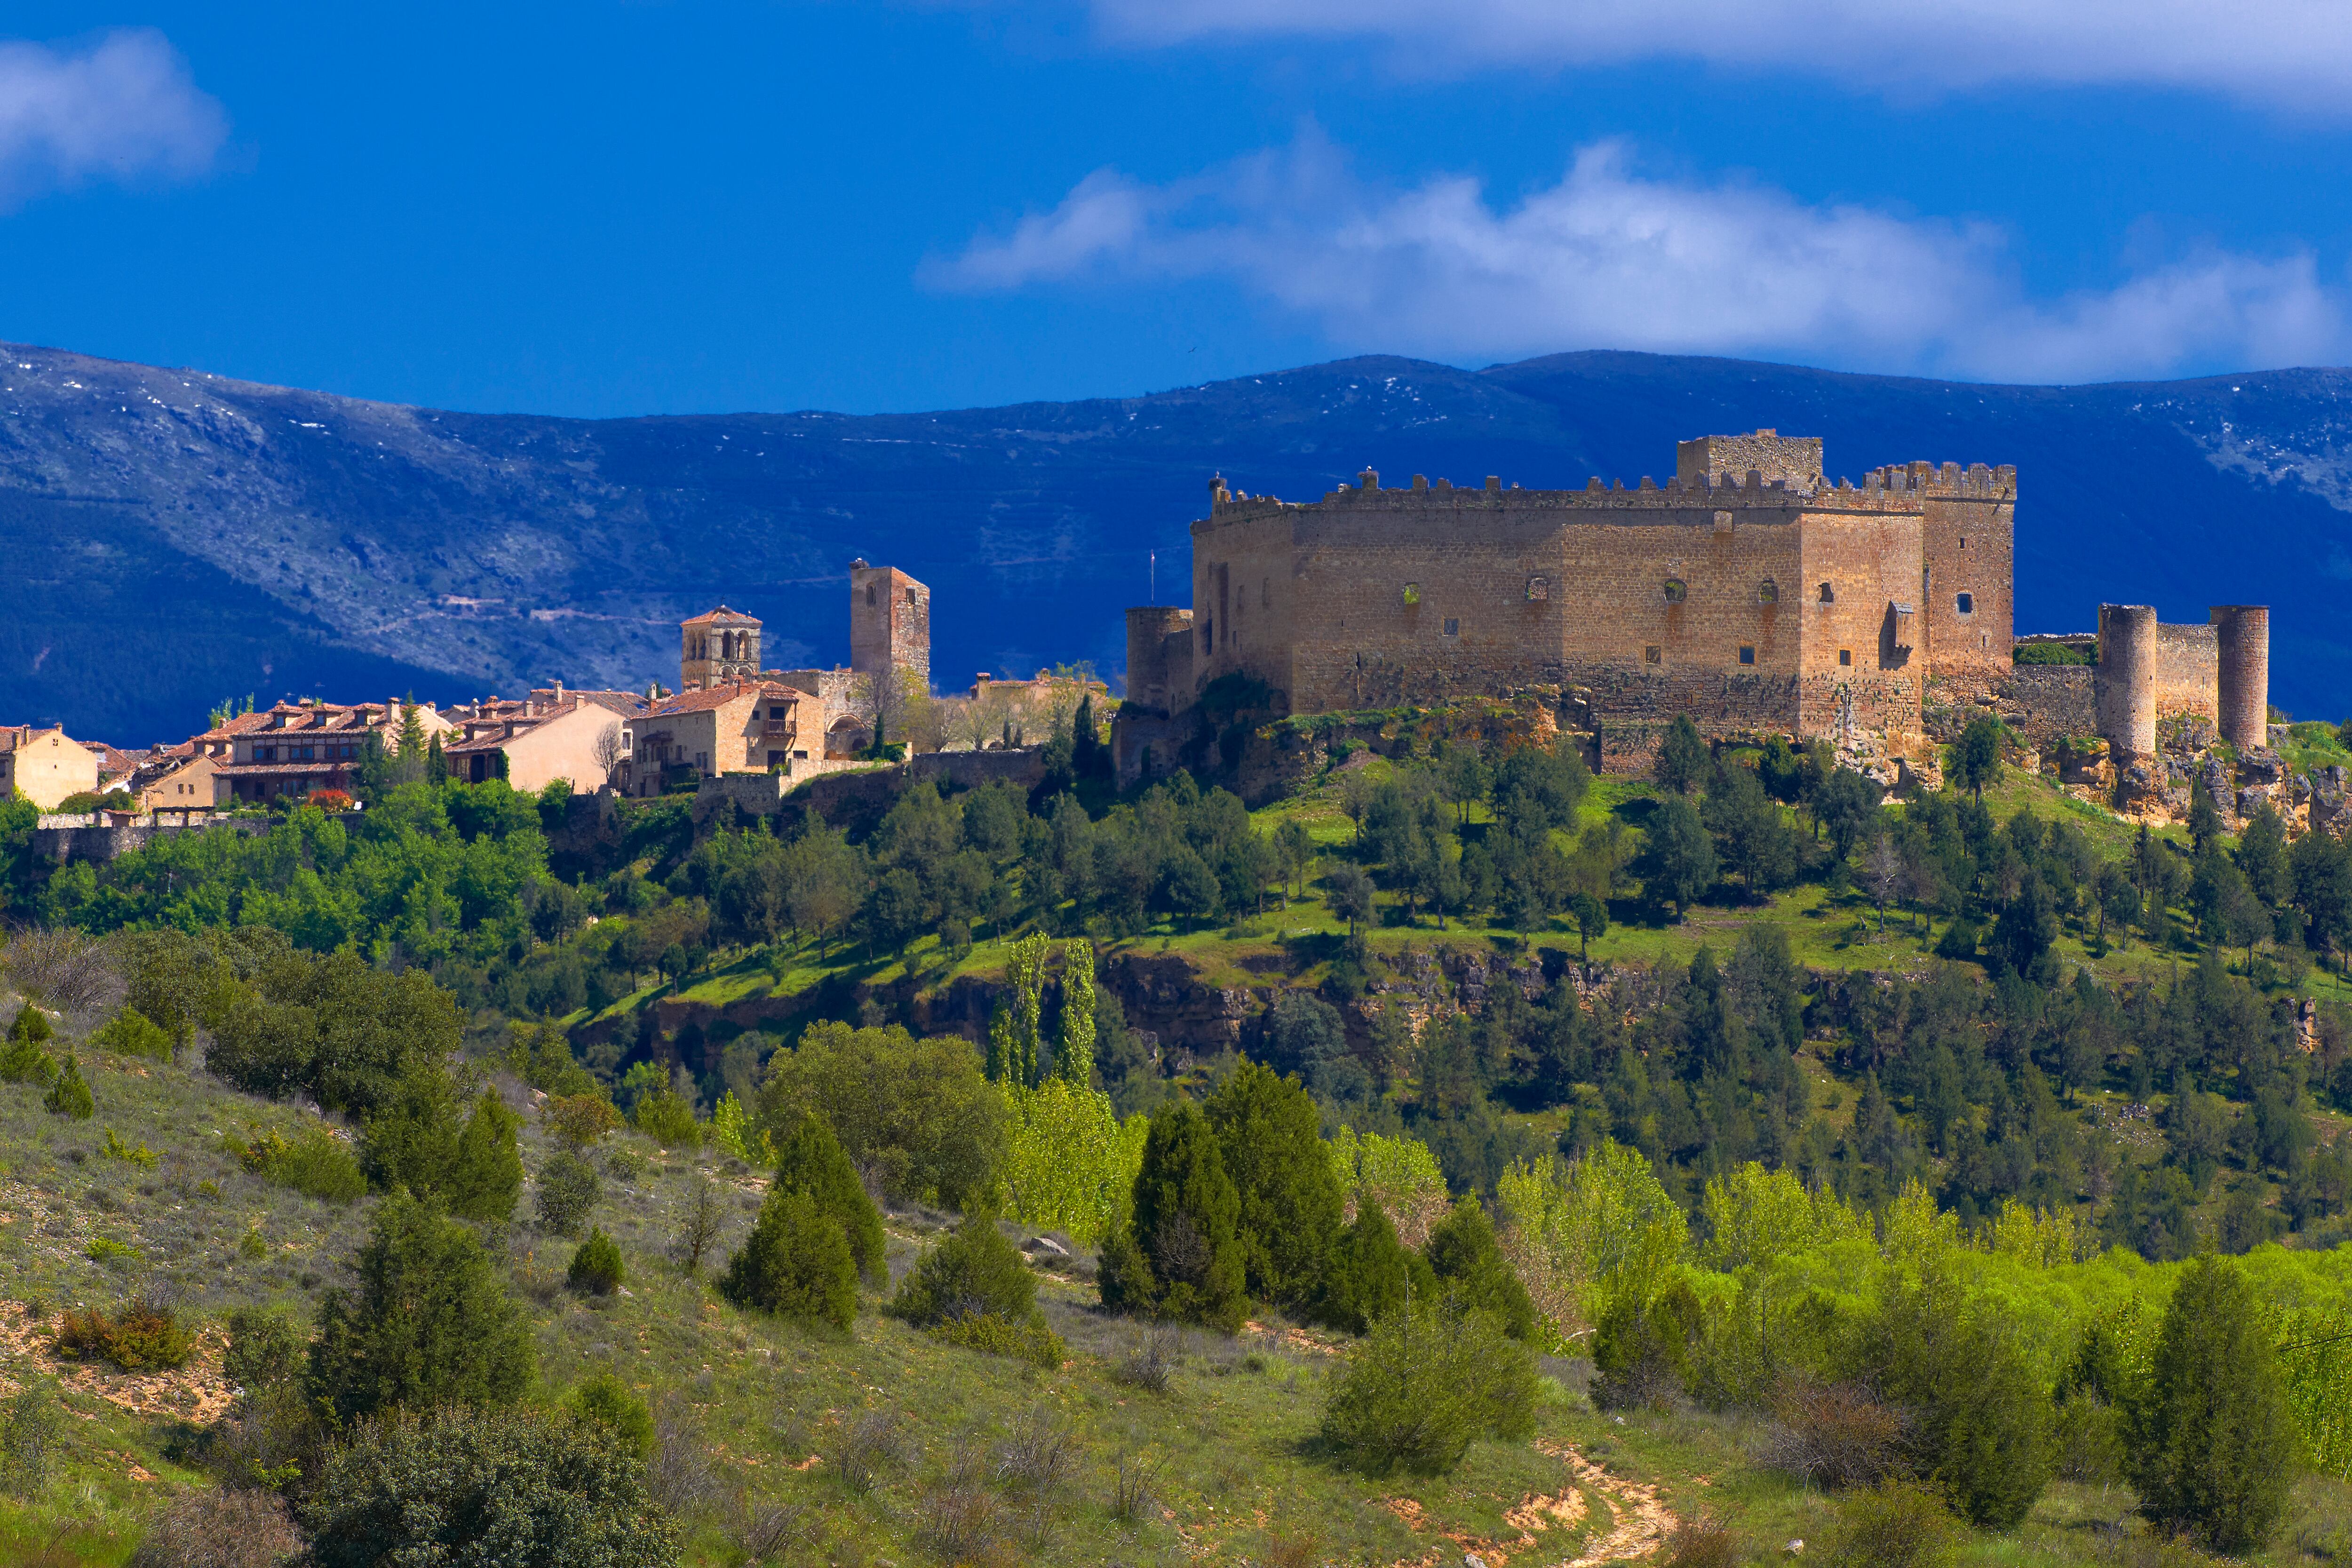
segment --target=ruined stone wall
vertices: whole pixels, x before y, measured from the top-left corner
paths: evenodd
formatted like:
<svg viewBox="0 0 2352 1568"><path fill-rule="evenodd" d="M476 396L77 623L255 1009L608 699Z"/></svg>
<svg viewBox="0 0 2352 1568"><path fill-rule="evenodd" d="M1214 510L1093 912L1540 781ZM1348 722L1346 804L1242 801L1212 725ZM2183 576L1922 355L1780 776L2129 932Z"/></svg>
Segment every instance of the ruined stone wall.
<svg viewBox="0 0 2352 1568"><path fill-rule="evenodd" d="M2218 724L2220 714L2219 691L2219 647L2214 626L2159 624L2156 635L2155 698L2158 721L2180 715L2195 715Z"/></svg>

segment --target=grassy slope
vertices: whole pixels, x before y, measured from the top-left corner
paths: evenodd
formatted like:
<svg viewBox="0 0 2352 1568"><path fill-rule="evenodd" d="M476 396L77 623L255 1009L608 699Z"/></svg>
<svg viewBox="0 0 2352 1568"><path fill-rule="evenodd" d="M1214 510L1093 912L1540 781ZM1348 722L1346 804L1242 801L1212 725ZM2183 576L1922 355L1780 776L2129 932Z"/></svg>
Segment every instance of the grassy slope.
<svg viewBox="0 0 2352 1568"><path fill-rule="evenodd" d="M760 1183L741 1167L615 1140L635 1176L609 1179L595 1218L625 1249L629 1294L593 1306L555 1288L572 1245L518 1222L505 1240L516 1292L539 1329L541 1398L605 1366L698 1427L715 1462L713 1492L696 1516L688 1560L730 1566L742 1558L735 1523L743 1503L805 1503L796 1562L883 1565L934 1560L921 1536L958 1450L984 1450L1044 1413L1069 1428L1076 1459L1052 1506L1033 1524L1004 1496L1006 1563L1454 1563L1468 1549L1492 1564L1593 1562L1647 1553L1666 1514L1708 1513L1726 1521L1756 1556L1827 1532L1830 1503L1748 1461L1762 1429L1751 1419L1688 1413L1603 1416L1577 1395L1580 1363L1548 1363L1561 1382L1532 1445L1481 1444L1448 1481L1369 1480L1332 1468L1312 1444L1325 1375L1334 1363L1328 1341L1274 1323L1233 1341L1192 1334L1170 1393L1146 1394L1114 1375L1138 1331L1092 1310L1090 1289L1074 1275L1041 1275L1043 1306L1073 1355L1051 1373L947 1346L869 1310L841 1338L740 1314L669 1261L678 1213L698 1167L726 1184L730 1243L748 1228ZM46 1116L29 1088L0 1087L6 1223L0 1232L0 1379L63 1371L70 1413L65 1475L32 1503L0 1500L0 1560L111 1565L126 1559L146 1515L199 1475L172 1460L190 1428L221 1408L215 1332L186 1373L145 1379L54 1363L16 1303L103 1304L150 1272L180 1281L194 1311L211 1318L243 1301L309 1302L337 1279L371 1204L330 1208L261 1184L220 1152L214 1130L299 1114L239 1095L185 1068L98 1060L99 1119L75 1125ZM2060 1484L2016 1537L1977 1541L1971 1561L2107 1560L2100 1530L2127 1512L2126 1494ZM2281 1565L2346 1538L2352 1498L2340 1484L2304 1482L2294 1524L2267 1559ZM875 1409L898 1417L899 1457L862 1496L839 1484L842 1436ZM1120 1456L1139 1456L1160 1473L1160 1505L1141 1525L1115 1521L1107 1506ZM940 1216L907 1212L890 1216L892 1268L902 1273ZM106 1128L159 1155L152 1172L102 1155ZM95 1263L82 1250L93 1233L139 1246L140 1260ZM253 1223L270 1239L268 1257L249 1260L237 1245ZM526 1132L526 1163L535 1170L549 1150L534 1126Z"/></svg>

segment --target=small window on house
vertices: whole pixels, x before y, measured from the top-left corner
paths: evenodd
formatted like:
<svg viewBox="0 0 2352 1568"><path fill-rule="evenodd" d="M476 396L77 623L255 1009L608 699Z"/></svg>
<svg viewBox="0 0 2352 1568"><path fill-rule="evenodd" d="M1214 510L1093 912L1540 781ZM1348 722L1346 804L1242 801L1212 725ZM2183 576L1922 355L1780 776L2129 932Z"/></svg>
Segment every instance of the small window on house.
<svg viewBox="0 0 2352 1568"><path fill-rule="evenodd" d="M1738 659L1741 664L1751 666L1756 662L1754 646L1741 646L1738 650Z"/></svg>
<svg viewBox="0 0 2352 1568"><path fill-rule="evenodd" d="M1528 578L1525 598L1528 601L1547 601L1549 596L1549 581L1547 577L1538 575Z"/></svg>
<svg viewBox="0 0 2352 1568"><path fill-rule="evenodd" d="M1645 665L1655 666L1662 664L1662 648L1654 645L1644 646L1643 654L1643 661Z"/></svg>
<svg viewBox="0 0 2352 1568"><path fill-rule="evenodd" d="M1773 580L1766 579L1759 585L1758 595L1759 604L1777 604L1778 595L1777 585Z"/></svg>
<svg viewBox="0 0 2352 1568"><path fill-rule="evenodd" d="M1966 592L1956 595L1956 606L1958 614L1965 616L1973 614L1973 595Z"/></svg>
<svg viewBox="0 0 2352 1568"><path fill-rule="evenodd" d="M1446 618L1444 623L1444 635L1447 637L1455 637L1459 635L1460 623L1458 618Z"/></svg>
<svg viewBox="0 0 2352 1568"><path fill-rule="evenodd" d="M1823 581L1818 586L1818 601L1822 604L1835 603L1832 584L1829 582Z"/></svg>
<svg viewBox="0 0 2352 1568"><path fill-rule="evenodd" d="M1408 605L1417 605L1421 599L1420 585L1416 583L1407 583L1403 587L1402 594L1403 603Z"/></svg>
<svg viewBox="0 0 2352 1568"><path fill-rule="evenodd" d="M1852 649L1839 649L1838 661L1842 667L1851 666L1853 661Z"/></svg>
<svg viewBox="0 0 2352 1568"><path fill-rule="evenodd" d="M1680 579L1669 578L1664 584L1664 600L1670 604L1683 603L1686 595L1686 584Z"/></svg>

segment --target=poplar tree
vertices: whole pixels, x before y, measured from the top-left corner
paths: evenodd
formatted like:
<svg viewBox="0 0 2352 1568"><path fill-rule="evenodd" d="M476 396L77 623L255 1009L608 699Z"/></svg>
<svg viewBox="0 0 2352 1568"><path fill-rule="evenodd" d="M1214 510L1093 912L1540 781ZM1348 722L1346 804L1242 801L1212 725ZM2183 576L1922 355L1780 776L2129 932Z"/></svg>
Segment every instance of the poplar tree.
<svg viewBox="0 0 2352 1568"><path fill-rule="evenodd" d="M1006 994L1000 998L991 1022L988 1075L992 1080L1024 1089L1034 1089L1041 1079L1040 1047L1043 970L1050 942L1042 932L1015 942L1007 956L1005 975Z"/></svg>
<svg viewBox="0 0 2352 1568"><path fill-rule="evenodd" d="M1072 939L1065 947L1064 988L1060 1038L1055 1059L1055 1074L1080 1089L1092 1088L1095 1067L1097 999L1094 974L1094 952L1090 939Z"/></svg>

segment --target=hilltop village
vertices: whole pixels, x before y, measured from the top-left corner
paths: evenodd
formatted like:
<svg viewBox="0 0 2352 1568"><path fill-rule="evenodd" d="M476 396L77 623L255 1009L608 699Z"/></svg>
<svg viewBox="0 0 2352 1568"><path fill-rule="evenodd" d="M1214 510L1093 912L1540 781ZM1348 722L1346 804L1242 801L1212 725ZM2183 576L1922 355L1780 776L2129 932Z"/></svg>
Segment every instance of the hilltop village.
<svg viewBox="0 0 2352 1568"><path fill-rule="evenodd" d="M1192 604L1128 609L1126 692L1109 742L1122 784L1178 764L1249 774L1279 721L1471 702L1502 703L1543 735L1576 737L1595 773L1644 772L1677 715L1715 742L1821 742L1892 791L1938 779L1940 752L1978 712L1997 713L2024 763L2126 815L2181 819L2197 781L2233 816L2267 799L2293 824L2341 811L2344 780L2294 778L2268 745L2268 609L2212 605L2206 624L2162 625L2148 605L2100 605L2091 631L2018 636L2013 619L2015 468L1916 461L1831 480L1821 439L1759 431L1678 442L1673 476L1550 491L1424 479L1385 489L1374 470L1314 501L1292 502L1210 481L1208 515L1193 523ZM1087 670L975 683L964 696L935 700L929 677L931 589L901 570L858 561L849 567L851 662L828 670L765 668L760 620L724 605L682 622L677 690L539 689L456 705L309 700L228 714L184 742L134 750L27 726L0 726L0 784L43 807L174 825L299 798L347 804L367 751L426 745L451 776L640 797L766 774L782 787L874 759L886 745L922 752L1006 746L1073 710L1081 687L1110 698Z"/></svg>

